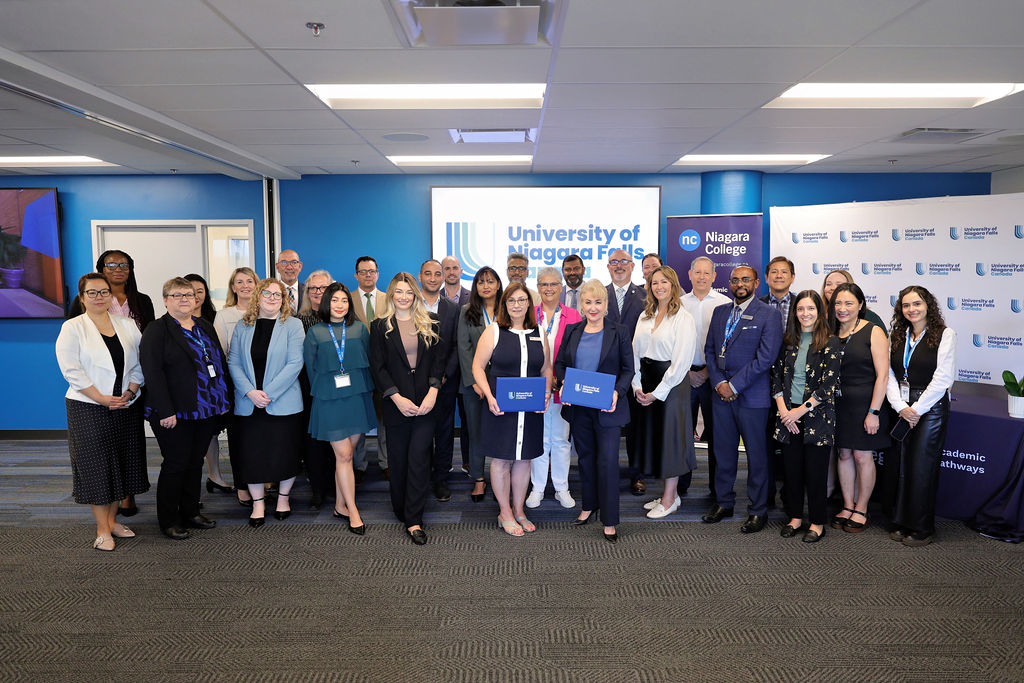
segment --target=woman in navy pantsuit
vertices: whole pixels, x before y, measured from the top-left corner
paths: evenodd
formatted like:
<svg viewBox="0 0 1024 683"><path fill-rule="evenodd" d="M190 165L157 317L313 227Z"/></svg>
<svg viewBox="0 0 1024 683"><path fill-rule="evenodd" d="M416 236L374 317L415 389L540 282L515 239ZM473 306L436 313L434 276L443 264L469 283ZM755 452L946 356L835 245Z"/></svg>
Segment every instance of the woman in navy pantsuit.
<svg viewBox="0 0 1024 683"><path fill-rule="evenodd" d="M626 401L634 371L634 366L631 335L625 327L605 319L608 303L607 289L596 278L581 286L581 302L585 320L567 327L555 365L556 383L560 387L568 367L616 375L616 382L611 407L606 410L562 404L562 416L570 425L570 434L577 451L583 492L582 511L574 524L583 525L589 521L594 510L599 508L606 540L617 542L616 528L619 521L618 469L620 428L629 421L630 412Z"/></svg>

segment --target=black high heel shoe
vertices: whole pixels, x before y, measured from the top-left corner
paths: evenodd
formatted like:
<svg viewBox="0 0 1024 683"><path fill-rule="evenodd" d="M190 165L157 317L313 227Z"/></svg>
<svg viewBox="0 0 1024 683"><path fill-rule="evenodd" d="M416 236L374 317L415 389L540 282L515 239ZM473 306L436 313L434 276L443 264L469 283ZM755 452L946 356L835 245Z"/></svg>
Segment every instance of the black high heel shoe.
<svg viewBox="0 0 1024 683"><path fill-rule="evenodd" d="M235 490L237 503L243 507L252 508L253 506L253 500L250 496L250 500L243 500L237 497L237 493L242 490L236 488Z"/></svg>
<svg viewBox="0 0 1024 683"><path fill-rule="evenodd" d="M477 503L481 502L484 499L487 489L486 481L482 478L475 480L474 486L479 483L484 483L484 491L478 494L476 493L471 493L471 498L472 502Z"/></svg>
<svg viewBox="0 0 1024 683"><path fill-rule="evenodd" d="M249 525L254 528L262 527L265 523L265 514L261 517L254 517L250 516L248 520ZM264 501L264 497L259 499L253 499L251 503Z"/></svg>
<svg viewBox="0 0 1024 683"><path fill-rule="evenodd" d="M218 484L211 479L207 477L206 484L206 489L208 493L212 493L216 491L224 493L232 493L236 490L231 486L223 486Z"/></svg>
<svg viewBox="0 0 1024 683"><path fill-rule="evenodd" d="M592 518L594 517L598 510L596 509L592 511L589 511L589 515L584 519L576 518L578 519L573 520L572 525L577 526L583 526L589 523Z"/></svg>
<svg viewBox="0 0 1024 683"><path fill-rule="evenodd" d="M292 511L290 509L285 511L275 510L274 513L274 517L279 520L285 520L291 515ZM288 498L290 494L284 494L278 493L278 501L280 501L280 498Z"/></svg>

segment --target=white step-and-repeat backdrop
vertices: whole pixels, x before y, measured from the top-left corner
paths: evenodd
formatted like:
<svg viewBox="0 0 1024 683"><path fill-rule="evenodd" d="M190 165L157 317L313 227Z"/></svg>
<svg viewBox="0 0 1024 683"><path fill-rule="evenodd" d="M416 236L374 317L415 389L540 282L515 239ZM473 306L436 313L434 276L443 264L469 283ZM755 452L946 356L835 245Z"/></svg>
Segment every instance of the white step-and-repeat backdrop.
<svg viewBox="0 0 1024 683"><path fill-rule="evenodd" d="M771 255L785 255L796 263L796 289L820 289L826 273L836 269L848 270L864 291L870 308L889 324L897 294L904 287L914 283L929 289L940 303L946 323L958 332L957 380L1001 385L1002 370L1009 369L1020 377L1024 368L1024 193L790 207L770 207Z"/></svg>

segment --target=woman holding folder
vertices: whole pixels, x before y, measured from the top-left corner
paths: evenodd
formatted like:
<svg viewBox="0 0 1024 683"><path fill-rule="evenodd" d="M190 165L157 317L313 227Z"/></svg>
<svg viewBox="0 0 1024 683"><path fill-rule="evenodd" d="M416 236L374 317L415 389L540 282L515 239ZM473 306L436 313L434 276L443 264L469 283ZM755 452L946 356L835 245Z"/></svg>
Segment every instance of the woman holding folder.
<svg viewBox="0 0 1024 683"><path fill-rule="evenodd" d="M620 428L628 422L630 416L627 398L634 372L631 338L626 328L605 318L608 304L607 289L599 280L593 279L581 285L580 296L585 320L566 328L555 365L556 385L561 386L569 368L615 376L614 392L610 396L610 407L603 409L570 404L563 398L561 414L570 425L570 434L577 451L583 493L582 512L573 524L580 526L589 522L594 510L599 508L605 539L613 543L617 541L616 526L619 521L618 468Z"/></svg>
<svg viewBox="0 0 1024 683"><path fill-rule="evenodd" d="M639 406L637 422L633 426L636 453L643 472L651 473L665 480L662 497L644 504L650 518L661 518L675 512L682 502L677 492L680 476L690 473L697 466L689 406L690 387L688 374L695 350L697 337L694 319L681 305L682 288L672 267L662 266L654 270L649 279L645 310L638 321L633 340L635 374L632 385Z"/></svg>
<svg viewBox="0 0 1024 683"><path fill-rule="evenodd" d="M537 326L535 311L531 303L530 292L522 282L512 282L505 290L499 304L495 322L485 329L479 340L473 362L474 381L482 390L490 410L482 412L481 433L486 434L491 445L491 484L500 508L499 525L508 535L519 536L536 530L536 526L525 516L524 505L531 472L530 460L539 456L543 451L544 414L550 394L551 377L547 345ZM545 385L545 404L539 412L502 411L496 398L498 378L543 378Z"/></svg>

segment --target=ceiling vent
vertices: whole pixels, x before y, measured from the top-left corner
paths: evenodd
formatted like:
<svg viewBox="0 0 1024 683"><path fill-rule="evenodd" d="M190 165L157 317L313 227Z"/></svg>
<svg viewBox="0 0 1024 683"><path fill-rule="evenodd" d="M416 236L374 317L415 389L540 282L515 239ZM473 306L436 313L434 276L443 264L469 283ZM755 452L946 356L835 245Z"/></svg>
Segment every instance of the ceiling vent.
<svg viewBox="0 0 1024 683"><path fill-rule="evenodd" d="M891 140L897 142L929 144L951 144L960 143L997 132L999 132L995 129L940 128L916 128L903 132Z"/></svg>
<svg viewBox="0 0 1024 683"><path fill-rule="evenodd" d="M564 0L381 0L388 10L400 40L408 47L426 47L551 44L556 18L564 9Z"/></svg>

